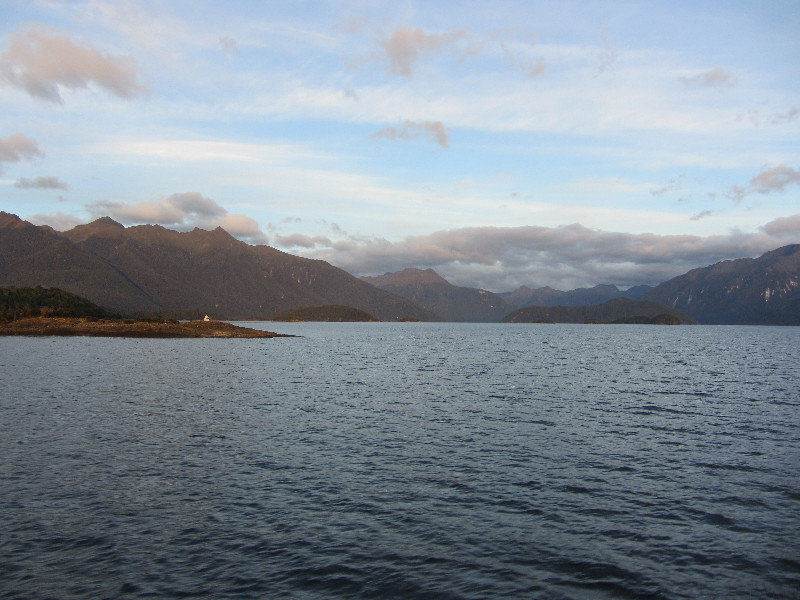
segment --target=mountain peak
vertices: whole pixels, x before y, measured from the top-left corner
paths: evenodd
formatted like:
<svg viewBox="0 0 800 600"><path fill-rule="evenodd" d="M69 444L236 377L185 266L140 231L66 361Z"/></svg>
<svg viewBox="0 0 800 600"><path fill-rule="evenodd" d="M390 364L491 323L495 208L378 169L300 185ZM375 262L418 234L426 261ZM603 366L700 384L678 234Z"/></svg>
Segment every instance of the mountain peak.
<svg viewBox="0 0 800 600"><path fill-rule="evenodd" d="M428 284L433 283L451 285L447 281L430 268L424 270L416 268L407 268L400 271L385 273L384 275L363 277L362 279L374 285L380 286L387 285L406 285L416 283L423 283Z"/></svg>
<svg viewBox="0 0 800 600"><path fill-rule="evenodd" d="M118 229L124 229L124 226L122 224L107 216L105 216L92 221L88 225L96 228L107 227L112 227Z"/></svg>
<svg viewBox="0 0 800 600"><path fill-rule="evenodd" d="M29 223L21 219L16 215L2 211L0 211L0 228L18 228L26 226L33 226Z"/></svg>
<svg viewBox="0 0 800 600"><path fill-rule="evenodd" d="M79 225L63 233L64 236L76 243L82 242L93 236L98 236L113 237L126 230L123 225L109 217L105 216L86 224Z"/></svg>

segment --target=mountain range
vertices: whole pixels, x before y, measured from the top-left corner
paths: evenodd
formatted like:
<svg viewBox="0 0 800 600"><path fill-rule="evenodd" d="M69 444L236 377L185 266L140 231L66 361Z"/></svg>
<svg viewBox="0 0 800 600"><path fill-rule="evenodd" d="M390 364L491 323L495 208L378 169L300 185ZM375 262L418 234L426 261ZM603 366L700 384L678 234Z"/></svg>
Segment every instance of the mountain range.
<svg viewBox="0 0 800 600"><path fill-rule="evenodd" d="M543 306L535 305L516 310L504 318L502 322L519 323L551 322L558 323L630 323L653 324L697 324L695 320L684 314L659 302L636 300L622 297L618 297L600 304L577 306Z"/></svg>
<svg viewBox="0 0 800 600"><path fill-rule="evenodd" d="M512 292L505 292L498 295L510 304L520 308L533 305L546 306L580 306L601 304L613 299L621 297L634 300L651 290L652 286L642 285L636 286L623 291L611 284L602 284L589 288L579 288L568 291L557 290L550 287L542 287L533 289L523 286Z"/></svg>
<svg viewBox="0 0 800 600"><path fill-rule="evenodd" d="M0 286L56 287L80 295L105 308L133 315L156 315L192 318L205 314L224 319L268 319L298 308L334 305L354 307L382 320L429 320L498 322L517 309L533 305L562 307L597 306L619 298L635 302L610 304L626 311L638 302L660 303L660 315L674 309L702 323L800 325L800 244L785 246L758 257L725 261L693 270L651 288L641 285L623 291L610 284L567 291L524 287L502 294L453 285L432 270L410 269L360 279L324 261L298 257L265 245L250 245L235 239L222 229L176 232L154 224L126 227L106 217L61 233L47 226L36 226L8 213L0 212ZM642 303L639 314L623 316L626 320L649 313ZM569 315L563 310L549 314Z"/></svg>
<svg viewBox="0 0 800 600"><path fill-rule="evenodd" d="M377 276L361 277L362 280L388 292L404 297L437 314L446 321L461 322L498 322L515 308L498 295L489 291L465 287L454 286L431 269L422 270L414 268L408 268L401 271Z"/></svg>
<svg viewBox="0 0 800 600"><path fill-rule="evenodd" d="M221 228L210 231L196 229L182 234L157 225L143 225L126 228L112 219L105 217L62 233L45 226L35 226L8 213L0 213L0 285L56 287L82 296L103 307L130 314L156 314L192 318L208 314L229 319L266 319L299 307L327 305L347 305L363 310L382 320L416 319L439 320L438 316L406 299L381 290L323 261L297 257L267 246L251 246L234 238Z"/></svg>

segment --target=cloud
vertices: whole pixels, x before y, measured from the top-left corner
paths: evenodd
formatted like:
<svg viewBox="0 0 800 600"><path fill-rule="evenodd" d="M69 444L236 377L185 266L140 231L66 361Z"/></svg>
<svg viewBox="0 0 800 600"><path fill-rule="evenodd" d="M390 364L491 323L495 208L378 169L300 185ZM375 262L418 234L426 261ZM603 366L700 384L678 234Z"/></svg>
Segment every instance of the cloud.
<svg viewBox="0 0 800 600"><path fill-rule="evenodd" d="M391 37L380 41L388 58L391 73L407 77L411 76L411 67L419 59L420 55L429 54L454 44L467 35L459 29L442 34L426 34L422 28L401 28L394 31Z"/></svg>
<svg viewBox="0 0 800 600"><path fill-rule="evenodd" d="M35 158L44 156L44 154L39 148L36 141L20 133L16 133L4 139L0 137L0 173L3 173L3 163L14 162L19 162L23 160L30 160Z"/></svg>
<svg viewBox="0 0 800 600"><path fill-rule="evenodd" d="M675 178L671 178L666 184L659 188L653 189L650 191L651 195L658 197L662 196L670 192L678 191L682 189L682 183L685 178L685 174L681 174Z"/></svg>
<svg viewBox="0 0 800 600"><path fill-rule="evenodd" d="M608 30L604 30L602 36L604 44L597 54L597 62L596 71L594 76L597 77L602 74L611 69L618 57L618 53L616 49L609 39Z"/></svg>
<svg viewBox="0 0 800 600"><path fill-rule="evenodd" d="M374 133L372 137L394 140L410 140L418 138L423 134L429 134L443 149L449 149L449 134L441 121L424 121L420 122L404 121L400 127L386 127Z"/></svg>
<svg viewBox="0 0 800 600"><path fill-rule="evenodd" d="M733 79L730 73L720 67L716 67L708 71L691 76L685 76L679 77L679 80L686 85L691 86L698 85L702 85L710 87L719 88L730 87L733 83Z"/></svg>
<svg viewBox="0 0 800 600"><path fill-rule="evenodd" d="M797 214L787 217L778 218L764 225L761 230L772 236L794 236L798 239L800 239L800 214Z"/></svg>
<svg viewBox="0 0 800 600"><path fill-rule="evenodd" d="M204 196L197 192L177 193L158 201L144 202L133 204L127 204L119 202L97 202L86 207L94 217L109 216L126 225L132 225L148 223L183 229L198 227L206 229L221 227L233 236L250 243L263 244L268 243L268 238L260 229L258 224L254 219L242 214L231 214L212 199Z"/></svg>
<svg viewBox="0 0 800 600"><path fill-rule="evenodd" d="M232 54L236 53L239 49L236 40L227 36L221 36L218 40L221 48L225 53Z"/></svg>
<svg viewBox="0 0 800 600"><path fill-rule="evenodd" d="M63 190L70 189L67 183L60 180L59 178L50 176L41 176L33 179L24 178L24 177L17 180L14 185L15 188L24 189L58 189Z"/></svg>
<svg viewBox="0 0 800 600"><path fill-rule="evenodd" d="M396 271L407 267L432 268L454 283L498 291L512 290L521 285L535 286L548 285L564 290L601 283L612 283L622 286L641 284L654 285L695 268L709 265L727 259L754 256L788 243L796 243L800 229L800 215L773 220L752 234L735 230L726 235L711 236L635 234L597 230L575 224L549 228L535 226L513 227L480 227L439 231L429 235L408 237L395 243L382 238L337 240L327 247L317 245L304 255L323 259L358 275L370 275Z"/></svg>
<svg viewBox="0 0 800 600"><path fill-rule="evenodd" d="M333 243L329 238L322 236L316 236L312 237L302 234L293 234L285 236L276 236L276 243L281 246L287 248L313 248L319 245L324 246L329 246Z"/></svg>
<svg viewBox="0 0 800 600"><path fill-rule="evenodd" d="M776 167L762 170L759 174L750 181L750 188L756 192L762 194L767 194L776 191L782 191L791 184L800 184L800 171L791 168L785 165L780 165Z"/></svg>
<svg viewBox="0 0 800 600"><path fill-rule="evenodd" d="M690 216L690 220L694 221L698 221L714 214L713 211L709 210L705 210Z"/></svg>
<svg viewBox="0 0 800 600"><path fill-rule="evenodd" d="M734 185L726 192L725 196L736 202L740 202L746 197L754 193L763 194L769 194L775 192L781 192L791 185L796 184L800 185L800 170L794 169L786 165L777 165L779 166L764 169L751 179L747 186L742 186Z"/></svg>
<svg viewBox="0 0 800 600"><path fill-rule="evenodd" d="M26 220L35 225L47 225L59 231L65 231L70 229L85 222L85 220L73 215L56 211L49 213L38 213L27 218Z"/></svg>
<svg viewBox="0 0 800 600"><path fill-rule="evenodd" d="M11 34L8 48L0 55L0 80L11 86L21 88L34 97L53 102L63 104L59 88L78 89L87 88L91 82L122 98L131 98L144 93L145 87L138 82L136 70L131 60L102 53L91 45L79 45L70 40L67 36L38 29L31 29L23 33Z"/></svg>
<svg viewBox="0 0 800 600"><path fill-rule="evenodd" d="M785 113L774 114L770 120L770 124L774 125L781 124L793 121L797 119L800 115L800 109L796 108L793 108Z"/></svg>

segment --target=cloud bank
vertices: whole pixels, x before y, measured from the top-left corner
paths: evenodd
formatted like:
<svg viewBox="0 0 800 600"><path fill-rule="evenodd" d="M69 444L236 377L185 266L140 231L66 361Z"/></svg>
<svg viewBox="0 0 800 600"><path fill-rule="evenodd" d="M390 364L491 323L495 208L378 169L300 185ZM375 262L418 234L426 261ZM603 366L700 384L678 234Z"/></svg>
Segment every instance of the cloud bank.
<svg viewBox="0 0 800 600"><path fill-rule="evenodd" d="M130 98L144 93L144 86L138 82L136 69L129 59L104 54L90 45L78 45L66 36L37 29L31 29L23 33L17 33L10 36L9 46L0 56L0 81L24 90L31 96L55 103L63 104L60 88L77 89L86 88L92 83L121 98Z"/></svg>
<svg viewBox="0 0 800 600"><path fill-rule="evenodd" d="M709 236L637 234L602 231L575 224L551 228L534 226L514 227L481 227L439 231L429 235L408 237L395 243L382 239L346 239L329 243L325 240L304 239L302 245L304 255L319 258L359 275L373 275L396 271L406 267L433 268L453 283L497 291L513 290L523 284L531 287L547 285L564 290L605 283L627 286L642 284L654 285L695 268L733 258L752 257L786 244L800 242L800 214L771 221L752 234L735 230L726 235ZM292 242L287 236L283 241Z"/></svg>
<svg viewBox="0 0 800 600"><path fill-rule="evenodd" d="M86 207L94 217L109 216L126 225L148 224L157 224L180 230L187 230L196 227L207 229L221 227L235 237L252 244L266 244L269 238L260 230L258 223L254 219L242 214L231 214L212 199L204 196L197 192L176 193L162 200L132 204L116 202L98 202Z"/></svg>

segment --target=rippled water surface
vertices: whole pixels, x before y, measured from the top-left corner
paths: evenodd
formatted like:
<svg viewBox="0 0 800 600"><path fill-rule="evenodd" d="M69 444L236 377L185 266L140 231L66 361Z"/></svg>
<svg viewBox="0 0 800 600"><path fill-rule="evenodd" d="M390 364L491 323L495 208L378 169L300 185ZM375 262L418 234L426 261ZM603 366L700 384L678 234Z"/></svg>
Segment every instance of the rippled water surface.
<svg viewBox="0 0 800 600"><path fill-rule="evenodd" d="M304 337L260 340L165 340L61 338L0 338L0 598L7 598L692 598L799 598L800 575L800 328L422 324L264 324L258 326Z"/></svg>

